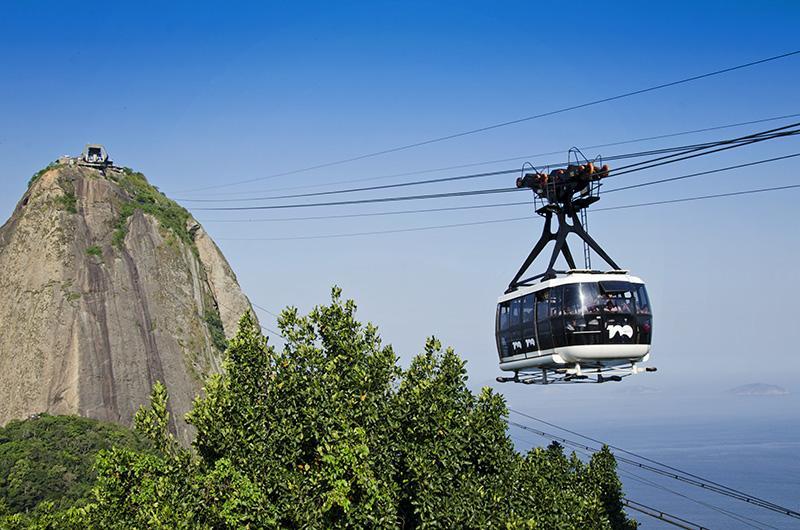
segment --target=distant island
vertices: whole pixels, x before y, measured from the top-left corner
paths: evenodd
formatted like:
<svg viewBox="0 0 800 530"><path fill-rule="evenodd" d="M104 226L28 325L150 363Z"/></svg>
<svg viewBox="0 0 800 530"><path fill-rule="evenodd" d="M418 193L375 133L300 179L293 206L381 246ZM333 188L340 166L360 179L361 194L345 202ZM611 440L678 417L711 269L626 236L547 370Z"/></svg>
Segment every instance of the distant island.
<svg viewBox="0 0 800 530"><path fill-rule="evenodd" d="M736 387L729 390L730 394L741 396L768 396L787 395L790 393L785 388L775 385L759 383L754 383Z"/></svg>

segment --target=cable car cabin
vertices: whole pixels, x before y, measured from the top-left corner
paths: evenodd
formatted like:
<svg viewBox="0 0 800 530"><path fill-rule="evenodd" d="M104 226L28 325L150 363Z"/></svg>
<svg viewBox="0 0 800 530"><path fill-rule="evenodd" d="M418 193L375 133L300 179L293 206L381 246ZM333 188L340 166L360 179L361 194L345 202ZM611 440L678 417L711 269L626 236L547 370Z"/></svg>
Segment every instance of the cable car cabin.
<svg viewBox="0 0 800 530"><path fill-rule="evenodd" d="M498 301L496 320L496 341L502 370L515 372L515 377L522 372L536 371L545 374L545 383L547 371L577 373L579 378L581 368L602 371L647 360L650 349L652 330L652 311L643 280L622 271L603 273L588 271L571 271L527 287L522 287L501 297Z"/></svg>

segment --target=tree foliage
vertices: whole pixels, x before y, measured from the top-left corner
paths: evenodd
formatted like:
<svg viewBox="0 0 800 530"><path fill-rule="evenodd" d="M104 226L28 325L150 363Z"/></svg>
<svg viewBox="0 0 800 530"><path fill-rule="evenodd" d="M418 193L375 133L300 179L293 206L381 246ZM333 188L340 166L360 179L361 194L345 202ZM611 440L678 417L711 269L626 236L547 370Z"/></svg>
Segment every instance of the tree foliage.
<svg viewBox="0 0 800 530"><path fill-rule="evenodd" d="M118 446L140 451L146 450L150 446L128 429L100 421L74 416L52 416L44 414L21 421L12 421L0 430L0 515L65 508L86 501L96 477L92 465L98 452Z"/></svg>
<svg viewBox="0 0 800 530"><path fill-rule="evenodd" d="M186 419L198 429L193 451L179 447L169 434L166 390L159 384L153 390L151 406L137 414L135 426L159 451L154 455L118 448L103 453L97 460L98 479L91 504L58 516L60 525L116 528L635 528L622 510L620 485L611 453L605 449L586 464L556 445L520 455L507 435L507 409L503 398L486 387L477 396L467 388L464 361L432 337L407 369L401 369L392 347L383 345L375 327L355 320L355 305L334 288L331 305L317 307L304 317L291 307L283 312L278 324L287 342L281 352L269 345L251 314L243 316L237 335L229 341L223 373L207 379L204 396L197 399Z"/></svg>

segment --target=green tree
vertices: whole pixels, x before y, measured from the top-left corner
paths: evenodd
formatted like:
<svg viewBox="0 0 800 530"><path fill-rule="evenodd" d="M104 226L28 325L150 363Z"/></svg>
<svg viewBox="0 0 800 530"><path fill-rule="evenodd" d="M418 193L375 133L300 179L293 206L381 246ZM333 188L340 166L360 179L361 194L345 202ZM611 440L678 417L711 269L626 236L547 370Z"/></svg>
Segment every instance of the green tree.
<svg viewBox="0 0 800 530"><path fill-rule="evenodd" d="M622 500L623 498L622 485L616 472L617 465L616 460L608 447L604 446L601 451L594 454L587 468L587 474L591 484L603 505L604 510L613 528L636 528L638 524L628 519L624 511Z"/></svg>
<svg viewBox="0 0 800 530"><path fill-rule="evenodd" d="M396 527L395 503L398 489L392 480L394 473L390 448L392 391L399 373L392 349L382 346L374 326L363 326L354 319L355 306L352 301L343 302L337 289L332 305L315 308L310 315L301 318L293 308L284 312L279 323L288 344L280 354L268 346L251 315L243 317L238 335L230 341L224 373L212 379L206 389L206 397L198 401L187 419L199 429L195 446L208 464L224 457L251 477L259 479L280 527Z"/></svg>
<svg viewBox="0 0 800 530"><path fill-rule="evenodd" d="M450 349L443 352L437 339L428 339L424 353L416 357L403 375L402 382L394 400L394 415L397 420L394 439L397 458L397 481L401 489L398 514L404 528L478 528L497 527L507 516L504 506L514 494L512 482L508 480L508 474L518 463L519 459L506 433L506 407L501 397L485 388L477 398L467 389L464 362Z"/></svg>
<svg viewBox="0 0 800 530"><path fill-rule="evenodd" d="M151 405L137 413L135 426L158 450L156 455L120 448L102 453L97 461L98 478L91 504L39 519L39 523L110 528L542 528L629 528L636 525L625 517L613 456L606 449L586 465L574 455L566 456L559 445L519 455L507 435L507 410L503 397L486 388L476 395L467 388L464 361L432 337L406 370L402 370L391 347L382 345L376 327L356 321L356 305L334 288L331 305L319 306L304 317L291 307L283 312L278 322L286 343L280 353L268 343L250 314L243 316L237 335L228 343L223 372L208 379L203 397L197 399L186 419L198 429L193 451L179 447L168 432L167 393L162 385L154 386Z"/></svg>
<svg viewBox="0 0 800 530"><path fill-rule="evenodd" d="M98 453L115 445L133 448L137 450L146 450L149 445L128 429L112 424L75 416L54 416L42 414L25 420L12 421L0 429L0 513L30 512L37 509L42 502L49 502L53 507L61 508L84 503L90 492L95 476L92 465Z"/></svg>

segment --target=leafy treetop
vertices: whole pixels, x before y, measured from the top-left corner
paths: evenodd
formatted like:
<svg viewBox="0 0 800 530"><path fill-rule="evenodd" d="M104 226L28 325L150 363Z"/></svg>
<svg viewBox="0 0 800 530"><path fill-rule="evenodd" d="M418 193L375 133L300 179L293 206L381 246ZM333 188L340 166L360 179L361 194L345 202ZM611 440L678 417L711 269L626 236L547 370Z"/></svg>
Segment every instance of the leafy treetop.
<svg viewBox="0 0 800 530"><path fill-rule="evenodd" d="M25 420L13 420L0 429L0 503L9 512L25 512L37 509L41 502L54 507L66 507L85 502L95 478L92 465L98 452L117 445L139 451L146 450L150 446L142 438L128 429L112 424L75 416L54 416L42 414Z"/></svg>
<svg viewBox="0 0 800 530"><path fill-rule="evenodd" d="M557 445L520 455L508 438L504 398L487 388L475 395L467 388L464 361L432 337L407 370L402 370L391 347L383 345L375 327L355 320L355 304L334 288L331 302L302 317L294 307L284 311L278 323L287 343L280 353L268 343L250 314L242 317L237 335L229 343L223 373L210 378L186 419L198 429L193 452L176 446L167 429L166 393L162 385L155 386L151 407L138 413L135 426L160 450L156 456L118 448L100 455L97 465L99 475L92 504L51 516L63 526L182 528L636 528L622 511L620 486L612 454L605 448L586 464Z"/></svg>

